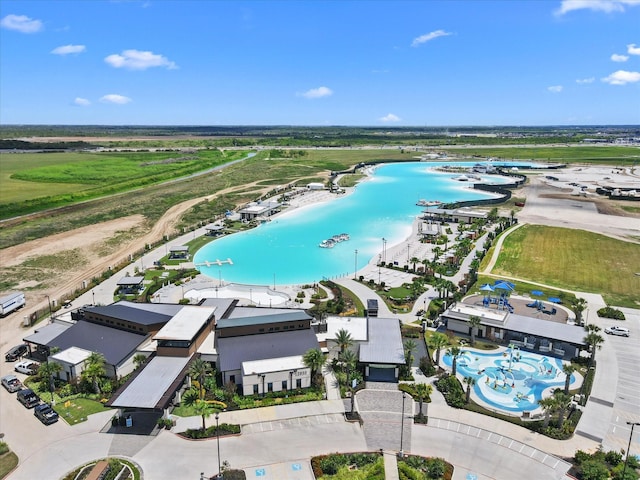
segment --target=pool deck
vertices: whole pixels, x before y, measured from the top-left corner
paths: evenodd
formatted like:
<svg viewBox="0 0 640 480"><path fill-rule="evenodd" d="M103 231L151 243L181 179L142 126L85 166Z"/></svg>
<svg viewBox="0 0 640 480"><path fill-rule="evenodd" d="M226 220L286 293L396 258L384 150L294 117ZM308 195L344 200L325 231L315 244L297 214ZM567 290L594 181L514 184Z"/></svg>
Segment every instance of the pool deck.
<svg viewBox="0 0 640 480"><path fill-rule="evenodd" d="M515 314L561 323L567 323L570 317L567 307L532 297L513 295L509 297L509 303L513 308ZM474 294L464 298L463 303L482 307L483 303L484 295L478 294ZM556 313L552 315L544 313L536 308L526 306L537 300L543 303L545 309L549 309L556 308ZM491 303L488 308L492 310L499 310L497 305Z"/></svg>

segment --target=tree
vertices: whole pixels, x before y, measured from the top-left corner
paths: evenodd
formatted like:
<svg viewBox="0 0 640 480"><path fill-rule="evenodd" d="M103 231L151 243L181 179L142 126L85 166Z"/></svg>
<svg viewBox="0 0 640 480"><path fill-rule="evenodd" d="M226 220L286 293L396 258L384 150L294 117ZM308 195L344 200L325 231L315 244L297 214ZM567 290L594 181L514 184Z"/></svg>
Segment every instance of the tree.
<svg viewBox="0 0 640 480"><path fill-rule="evenodd" d="M583 298L577 298L572 302L571 307L576 316L576 323L581 326L583 322L582 314L586 309L588 305L587 301Z"/></svg>
<svg viewBox="0 0 640 480"><path fill-rule="evenodd" d="M353 339L350 333L345 329L340 329L336 334L334 340L339 348L340 350L340 355L342 355L346 349L350 348L353 344Z"/></svg>
<svg viewBox="0 0 640 480"><path fill-rule="evenodd" d="M433 385L420 383L415 385L415 389L419 404L419 417L423 418L423 404L424 400L430 400L430 396L433 390Z"/></svg>
<svg viewBox="0 0 640 480"><path fill-rule="evenodd" d="M417 271L416 270L416 264L420 262L419 258L418 258L414 256L410 260L410 262L413 266L413 272Z"/></svg>
<svg viewBox="0 0 640 480"><path fill-rule="evenodd" d="M133 362L136 370L140 368L147 360L147 356L143 354L139 353L133 357Z"/></svg>
<svg viewBox="0 0 640 480"><path fill-rule="evenodd" d="M452 346L447 350L447 354L449 354L452 358L452 375L455 379L456 376L457 358L462 352L461 348L457 346Z"/></svg>
<svg viewBox="0 0 640 480"><path fill-rule="evenodd" d="M430 338L428 343L430 347L436 349L436 358L435 360L436 366L439 366L440 357L441 349L449 344L448 339L446 335L439 332L435 332Z"/></svg>
<svg viewBox="0 0 640 480"><path fill-rule="evenodd" d="M51 392L51 402L53 405L53 395L55 390L55 386L54 379L63 369L62 365L56 362L47 361L46 363L40 365L38 369L37 375L40 381L41 385Z"/></svg>
<svg viewBox="0 0 640 480"><path fill-rule="evenodd" d="M106 375L105 363L106 363L104 356L98 352L92 352L84 362L85 366L81 376L93 385L94 393L101 394L99 380Z"/></svg>
<svg viewBox="0 0 640 480"><path fill-rule="evenodd" d="M589 361L589 366L593 365L595 358L596 350L601 349L604 339L598 332L602 329L592 324L586 327L586 329L589 333L585 336L583 341L588 345L590 350L591 354Z"/></svg>
<svg viewBox="0 0 640 480"><path fill-rule="evenodd" d="M571 381L571 376L578 368L575 366L571 364L564 364L562 369L564 374L565 374L565 380L564 393L568 395Z"/></svg>
<svg viewBox="0 0 640 480"><path fill-rule="evenodd" d="M551 415L557 410L558 406L557 401L555 397L547 397L541 398L538 402L539 406L544 410L545 416L543 424L543 429L548 427Z"/></svg>
<svg viewBox="0 0 640 480"><path fill-rule="evenodd" d="M326 360L324 355L321 350L316 348L308 350L303 356L303 362L305 366L311 370L311 377L315 384L319 383L317 378L319 373L324 365Z"/></svg>
<svg viewBox="0 0 640 480"><path fill-rule="evenodd" d="M466 385L466 401L467 405L470 401L470 398L471 388L476 382L474 378L470 376L468 376L463 379L463 381Z"/></svg>
<svg viewBox="0 0 640 480"><path fill-rule="evenodd" d="M469 325L471 329L471 341L472 345L475 344L475 338L477 331L481 324L481 320L479 316L472 315L469 319Z"/></svg>
<svg viewBox="0 0 640 480"><path fill-rule="evenodd" d="M417 345L415 341L410 339L404 342L405 358L406 364L408 368L412 368L411 367L413 363L413 351L415 351L417 347Z"/></svg>
<svg viewBox="0 0 640 480"><path fill-rule="evenodd" d="M202 420L202 428L203 432L206 429L205 420L213 413L214 409L212 405L203 400L197 400L193 406L194 410L197 415L201 416Z"/></svg>
<svg viewBox="0 0 640 480"><path fill-rule="evenodd" d="M199 398L204 400L205 393L204 388L204 384L206 377L212 373L211 364L201 358L197 358L189 365L189 374L192 379L197 379L199 386Z"/></svg>
<svg viewBox="0 0 640 480"><path fill-rule="evenodd" d="M557 428L561 429L563 425L565 413L568 406L572 398L567 394L566 394L560 389L555 389L557 390L553 393L557 403L558 413L558 421Z"/></svg>

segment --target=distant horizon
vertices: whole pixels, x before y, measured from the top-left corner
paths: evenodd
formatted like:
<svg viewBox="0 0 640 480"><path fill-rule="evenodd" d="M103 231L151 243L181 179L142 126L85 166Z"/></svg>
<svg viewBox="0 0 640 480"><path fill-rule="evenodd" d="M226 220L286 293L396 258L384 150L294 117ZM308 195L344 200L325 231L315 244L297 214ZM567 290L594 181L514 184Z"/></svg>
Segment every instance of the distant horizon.
<svg viewBox="0 0 640 480"><path fill-rule="evenodd" d="M142 126L202 125L402 127L439 126L588 126L640 124L640 0L556 0L534 1L472 0L432 0L425 2L398 0L346 0L338 2L263 0L172 0L82 1L2 0L0 18L0 118L7 125L119 125Z"/></svg>

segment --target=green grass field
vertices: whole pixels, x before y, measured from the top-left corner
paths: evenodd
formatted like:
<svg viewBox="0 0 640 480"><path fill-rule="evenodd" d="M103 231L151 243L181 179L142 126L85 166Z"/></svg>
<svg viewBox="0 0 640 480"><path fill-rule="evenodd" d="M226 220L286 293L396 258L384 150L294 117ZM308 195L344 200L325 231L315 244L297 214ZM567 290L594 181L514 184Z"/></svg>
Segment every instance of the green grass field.
<svg viewBox="0 0 640 480"><path fill-rule="evenodd" d="M504 241L497 263L491 273L532 281L564 289L602 294L607 304L637 308L640 304L640 276L636 275L640 270L640 247L636 244L625 242L587 231L543 226L526 225L509 234Z"/></svg>

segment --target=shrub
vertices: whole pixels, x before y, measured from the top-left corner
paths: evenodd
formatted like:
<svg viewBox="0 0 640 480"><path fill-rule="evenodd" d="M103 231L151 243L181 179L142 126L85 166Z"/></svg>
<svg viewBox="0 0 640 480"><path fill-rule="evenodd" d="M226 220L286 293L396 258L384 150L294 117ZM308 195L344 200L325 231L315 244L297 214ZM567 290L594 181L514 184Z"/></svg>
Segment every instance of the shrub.
<svg viewBox="0 0 640 480"><path fill-rule="evenodd" d="M435 383L436 387L443 395L448 405L457 408L464 408L465 404L466 404L464 390L457 378L447 374L438 379Z"/></svg>
<svg viewBox="0 0 640 480"><path fill-rule="evenodd" d="M625 316L623 312L617 309L608 306L598 310L597 313L599 317L608 318L619 320L625 320Z"/></svg>

